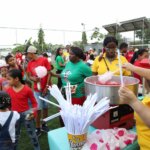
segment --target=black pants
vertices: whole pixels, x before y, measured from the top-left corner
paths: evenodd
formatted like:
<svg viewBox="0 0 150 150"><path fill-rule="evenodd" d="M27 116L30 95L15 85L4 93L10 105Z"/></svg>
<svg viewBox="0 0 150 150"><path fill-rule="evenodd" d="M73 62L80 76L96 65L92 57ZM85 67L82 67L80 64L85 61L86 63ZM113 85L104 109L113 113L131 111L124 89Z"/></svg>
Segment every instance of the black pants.
<svg viewBox="0 0 150 150"><path fill-rule="evenodd" d="M57 85L60 90L62 86L62 83L61 78L58 78L58 80ZM61 74L62 70L57 70L56 72L57 74Z"/></svg>

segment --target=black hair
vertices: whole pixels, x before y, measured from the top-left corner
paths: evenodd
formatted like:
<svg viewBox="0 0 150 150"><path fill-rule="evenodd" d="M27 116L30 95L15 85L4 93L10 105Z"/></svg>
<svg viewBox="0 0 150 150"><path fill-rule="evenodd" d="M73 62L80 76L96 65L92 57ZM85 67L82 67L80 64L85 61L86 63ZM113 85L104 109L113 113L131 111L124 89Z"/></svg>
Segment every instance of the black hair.
<svg viewBox="0 0 150 150"><path fill-rule="evenodd" d="M24 83L31 88L32 88L32 82L30 80L26 79L25 81L24 79Z"/></svg>
<svg viewBox="0 0 150 150"><path fill-rule="evenodd" d="M84 54L83 50L81 48L77 47L71 47L70 49L73 53L74 55L83 60L87 59L86 58L86 56Z"/></svg>
<svg viewBox="0 0 150 150"><path fill-rule="evenodd" d="M135 60L137 59L139 55L143 55L146 51L147 52L149 51L145 49L140 49L136 52L135 52L130 62L132 64L134 64Z"/></svg>
<svg viewBox="0 0 150 150"><path fill-rule="evenodd" d="M48 57L48 54L46 53L41 54L44 56L42 57Z"/></svg>
<svg viewBox="0 0 150 150"><path fill-rule="evenodd" d="M112 36L109 36L105 38L103 42L103 46L106 47L108 43L114 42L118 47L118 42L116 38Z"/></svg>
<svg viewBox="0 0 150 150"><path fill-rule="evenodd" d="M120 44L119 48L120 50L124 48L127 48L128 46L128 44L124 42Z"/></svg>
<svg viewBox="0 0 150 150"><path fill-rule="evenodd" d="M94 60L95 58L93 54L91 54L89 58L90 60Z"/></svg>
<svg viewBox="0 0 150 150"><path fill-rule="evenodd" d="M13 57L11 54L7 55L5 58L5 62L8 63L9 59Z"/></svg>
<svg viewBox="0 0 150 150"><path fill-rule="evenodd" d="M11 69L13 70L9 70L8 75L13 78L16 79L14 78L18 78L21 83L24 84L26 83L24 82L21 70L15 69Z"/></svg>
<svg viewBox="0 0 150 150"><path fill-rule="evenodd" d="M6 108L10 108L11 106L11 99L9 95L5 92L4 91L0 91L0 109L5 110Z"/></svg>
<svg viewBox="0 0 150 150"><path fill-rule="evenodd" d="M60 47L56 50L55 60L56 60L57 56L61 55L59 53L62 48Z"/></svg>

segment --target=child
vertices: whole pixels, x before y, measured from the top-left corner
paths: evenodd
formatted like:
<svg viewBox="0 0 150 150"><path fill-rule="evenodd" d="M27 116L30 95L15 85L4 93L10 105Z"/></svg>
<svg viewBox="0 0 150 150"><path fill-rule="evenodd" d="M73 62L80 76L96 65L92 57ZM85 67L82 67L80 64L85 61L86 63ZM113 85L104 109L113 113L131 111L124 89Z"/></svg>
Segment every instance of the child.
<svg viewBox="0 0 150 150"><path fill-rule="evenodd" d="M24 76L24 71L21 65L17 64L16 60L15 60L14 56L13 56L9 54L9 56L8 54L5 58L5 61L8 65L8 70L17 69L21 70L22 72L22 76Z"/></svg>
<svg viewBox="0 0 150 150"><path fill-rule="evenodd" d="M136 97L132 91L131 91L126 87L121 87L119 91L119 95L121 100L121 103L128 104L133 108L136 113L135 116L136 122L136 126L138 138L138 143L140 147L140 150L150 150L150 98L148 95L144 97L144 98L141 103ZM145 77L146 79L150 80L150 69L146 69L139 67L133 65L129 63L125 63L127 64L123 64L123 66L124 68L133 72L141 76L141 77Z"/></svg>
<svg viewBox="0 0 150 150"><path fill-rule="evenodd" d="M34 121L34 117L35 111L37 108L37 103L35 99L32 91L28 86L24 85L24 80L23 82L21 71L16 69L13 69L9 71L7 76L9 83L12 86L6 91L8 92L10 96L12 101L11 102L11 109L16 111L19 112L20 116L20 119L18 124L17 135L16 139L18 143L18 138L20 134L20 132L21 124L24 124L32 141L33 147L34 145L34 150L40 150L40 148L37 136L35 132ZM28 100L30 100L32 105L32 109L30 109L30 107L28 103Z"/></svg>
<svg viewBox="0 0 150 150"><path fill-rule="evenodd" d="M7 81L6 77L8 70L7 65L4 63L3 62L0 66L0 76L1 74L0 83L0 90L2 91L6 91L6 90L9 86L8 79Z"/></svg>
<svg viewBox="0 0 150 150"><path fill-rule="evenodd" d="M15 111L9 111L9 107L11 106L10 100L11 101L10 97L6 92L2 91L0 91L0 150L14 150L15 136L15 128L17 121L20 117L20 115Z"/></svg>

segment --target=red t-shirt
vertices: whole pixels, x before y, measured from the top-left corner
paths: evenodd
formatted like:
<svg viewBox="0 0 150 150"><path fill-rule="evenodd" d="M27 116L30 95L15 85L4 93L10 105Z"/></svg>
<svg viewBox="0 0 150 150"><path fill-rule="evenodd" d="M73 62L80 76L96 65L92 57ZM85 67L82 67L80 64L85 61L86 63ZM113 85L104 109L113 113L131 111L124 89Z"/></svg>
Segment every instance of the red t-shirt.
<svg viewBox="0 0 150 150"><path fill-rule="evenodd" d="M27 68L27 72L31 74L31 76L33 76L37 77L35 70L36 67L40 66L44 66L47 70L48 71L52 70L51 69L51 66L47 59L48 58L40 57L39 58L35 60L31 60L28 64ZM48 75L48 74L40 80L41 86L41 90L42 92L45 88L47 83ZM37 82L34 82L34 89L35 91L39 91L37 87Z"/></svg>
<svg viewBox="0 0 150 150"><path fill-rule="evenodd" d="M22 58L22 54L20 53L16 53L16 55L15 56L18 63L18 64L22 64L21 63L23 59Z"/></svg>
<svg viewBox="0 0 150 150"><path fill-rule="evenodd" d="M129 62L130 62L134 54L134 52L132 51L128 51L125 55L125 56L128 61Z"/></svg>
<svg viewBox="0 0 150 150"><path fill-rule="evenodd" d="M30 99L32 106L32 108L37 108L37 103L32 91L28 86L24 85L23 90L22 88L19 92L13 91L15 90L11 87L7 89L7 93L10 95L11 99L11 109L14 111L20 112L24 112L28 110L29 110L30 107L29 106L28 102Z"/></svg>
<svg viewBox="0 0 150 150"><path fill-rule="evenodd" d="M138 67L143 67L141 65L141 61L140 60L136 60L134 63L134 65ZM133 73L133 76L138 79L140 80L140 84L142 84L142 77L135 73Z"/></svg>

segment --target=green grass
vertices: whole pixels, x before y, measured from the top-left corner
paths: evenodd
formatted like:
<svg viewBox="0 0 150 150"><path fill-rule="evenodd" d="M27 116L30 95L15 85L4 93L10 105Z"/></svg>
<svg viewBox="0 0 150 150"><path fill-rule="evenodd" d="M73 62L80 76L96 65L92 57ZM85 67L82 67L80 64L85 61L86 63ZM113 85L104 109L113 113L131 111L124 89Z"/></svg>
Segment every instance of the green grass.
<svg viewBox="0 0 150 150"><path fill-rule="evenodd" d="M19 140L19 145L18 150L33 150L33 147L30 141L30 140L29 136L28 136L25 128L22 128L21 132L21 136ZM42 132L42 134L39 138L40 146L41 146L41 150L49 150L48 140L47 135L46 133ZM52 130L60 127L60 125L58 117L48 122L48 127ZM54 114L58 112L58 108L57 108L54 106L50 105L49 108L49 115L50 115ZM52 78L52 82L53 84L57 82L57 79L56 78ZM51 100L56 102L56 101L53 97Z"/></svg>

